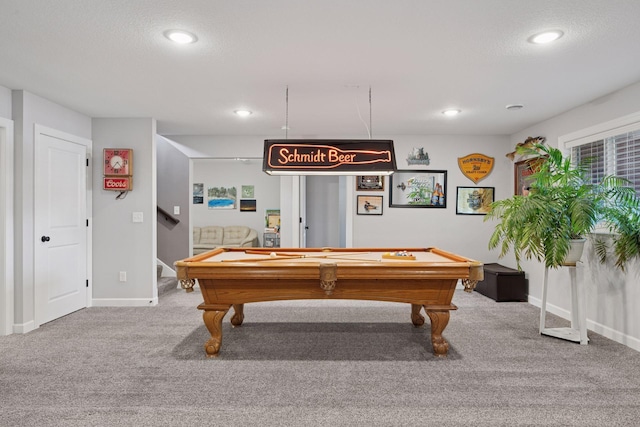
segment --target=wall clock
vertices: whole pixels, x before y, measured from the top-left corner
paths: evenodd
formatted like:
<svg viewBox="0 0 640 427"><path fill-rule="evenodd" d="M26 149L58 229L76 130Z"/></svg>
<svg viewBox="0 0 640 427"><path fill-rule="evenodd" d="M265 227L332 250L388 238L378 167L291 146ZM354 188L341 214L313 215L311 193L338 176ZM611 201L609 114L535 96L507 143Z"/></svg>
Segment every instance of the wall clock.
<svg viewBox="0 0 640 427"><path fill-rule="evenodd" d="M111 148L105 148L103 152L104 156L103 175L108 176L133 176L133 171L132 167L133 165L133 149Z"/></svg>

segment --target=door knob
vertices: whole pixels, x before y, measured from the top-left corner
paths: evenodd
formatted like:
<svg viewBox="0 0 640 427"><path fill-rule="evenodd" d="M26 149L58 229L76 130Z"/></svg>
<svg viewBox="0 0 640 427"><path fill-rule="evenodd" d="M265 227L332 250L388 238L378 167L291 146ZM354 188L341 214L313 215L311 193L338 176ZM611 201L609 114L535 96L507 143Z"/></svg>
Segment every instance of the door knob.
<svg viewBox="0 0 640 427"><path fill-rule="evenodd" d="M50 237L48 236L43 236L42 235L41 240L43 243L46 242L50 241Z"/></svg>

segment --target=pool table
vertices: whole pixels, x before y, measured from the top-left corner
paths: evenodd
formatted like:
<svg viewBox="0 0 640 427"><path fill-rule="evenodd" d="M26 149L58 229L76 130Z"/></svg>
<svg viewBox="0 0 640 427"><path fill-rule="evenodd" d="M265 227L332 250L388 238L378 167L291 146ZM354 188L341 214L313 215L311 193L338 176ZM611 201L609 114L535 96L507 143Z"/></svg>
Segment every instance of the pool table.
<svg viewBox="0 0 640 427"><path fill-rule="evenodd" d="M203 320L211 336L204 346L207 357L218 356L222 341L222 320L230 308L234 308L231 324L237 327L244 321L244 303L300 299L346 299L383 301L407 303L411 305L411 321L416 326L424 325L425 319L420 313L423 307L430 320L432 348L436 356L447 356L449 346L442 333L449 321L450 311L458 308L451 303L458 280L462 280L466 291L471 292L478 281L483 279L483 263L436 248L220 248L176 262L177 277L183 289L190 293L197 279L204 302L197 307L203 312Z"/></svg>

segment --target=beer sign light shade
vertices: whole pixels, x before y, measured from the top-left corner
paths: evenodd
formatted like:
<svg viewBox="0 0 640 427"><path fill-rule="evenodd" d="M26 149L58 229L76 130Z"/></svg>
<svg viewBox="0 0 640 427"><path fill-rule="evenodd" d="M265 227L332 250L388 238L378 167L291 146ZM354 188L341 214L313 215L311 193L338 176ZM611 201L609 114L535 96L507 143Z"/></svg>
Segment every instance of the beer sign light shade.
<svg viewBox="0 0 640 427"><path fill-rule="evenodd" d="M368 174L389 175L396 171L396 163L392 140L277 140L264 140L263 171L271 175L364 175Z"/></svg>

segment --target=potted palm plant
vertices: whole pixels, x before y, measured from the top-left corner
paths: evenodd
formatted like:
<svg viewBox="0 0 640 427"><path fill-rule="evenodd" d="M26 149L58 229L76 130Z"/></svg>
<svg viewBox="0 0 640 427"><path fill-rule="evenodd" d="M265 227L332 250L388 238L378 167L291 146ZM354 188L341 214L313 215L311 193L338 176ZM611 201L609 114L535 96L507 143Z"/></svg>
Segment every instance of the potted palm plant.
<svg viewBox="0 0 640 427"><path fill-rule="evenodd" d="M528 195L517 195L493 203L484 220L495 219L499 221L489 241L489 249L500 248L500 258L512 249L519 269L521 259L535 259L552 268L576 262L567 258L574 243L581 242L600 225L606 227L613 236L614 252L616 256L616 265L623 268L626 261L640 254L638 211L640 205L635 191L624 178L608 175L595 184L588 177L590 158L575 164L569 157L564 157L560 150L543 144L536 144L530 147L520 147L517 154L537 157ZM607 243L601 239L595 246L601 260L607 259Z"/></svg>

